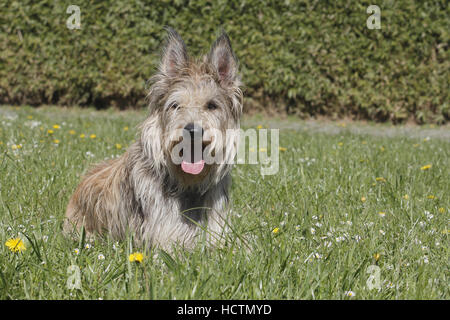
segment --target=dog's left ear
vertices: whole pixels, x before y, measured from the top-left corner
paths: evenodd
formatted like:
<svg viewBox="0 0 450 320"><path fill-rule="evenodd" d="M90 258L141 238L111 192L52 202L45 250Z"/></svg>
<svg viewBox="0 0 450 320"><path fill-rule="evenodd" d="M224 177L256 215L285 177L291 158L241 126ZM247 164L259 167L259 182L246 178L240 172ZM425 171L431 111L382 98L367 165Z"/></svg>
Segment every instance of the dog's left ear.
<svg viewBox="0 0 450 320"><path fill-rule="evenodd" d="M220 83L224 85L232 85L237 78L238 66L238 62L234 54L232 49L230 40L227 34L223 30L221 35L217 38L212 47L208 56L208 60L215 68L219 78Z"/></svg>

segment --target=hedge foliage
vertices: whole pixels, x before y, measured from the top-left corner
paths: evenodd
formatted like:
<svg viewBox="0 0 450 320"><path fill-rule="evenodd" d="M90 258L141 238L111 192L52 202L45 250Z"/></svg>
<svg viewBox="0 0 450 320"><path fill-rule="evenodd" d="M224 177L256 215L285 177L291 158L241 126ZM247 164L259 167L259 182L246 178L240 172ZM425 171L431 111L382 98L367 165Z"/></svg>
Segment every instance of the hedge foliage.
<svg viewBox="0 0 450 320"><path fill-rule="evenodd" d="M140 107L145 105L145 82L154 72L158 62L161 42L165 34L163 27L168 24L179 31L193 54L204 52L211 44L221 26L228 32L240 62L245 88L247 110L262 108L304 115L349 116L360 119L390 120L396 122L411 119L421 122L443 123L449 120L450 110L448 93L450 60L448 55L450 23L448 1L375 0L366 1L260 0L217 1L199 0L154 1L132 0L125 1L51 0L0 0L0 104L44 104ZM365 9L373 3L381 7L381 30L369 30L365 22L369 16ZM77 4L81 10L81 29L70 30L65 26L70 14L65 12L70 4Z"/></svg>

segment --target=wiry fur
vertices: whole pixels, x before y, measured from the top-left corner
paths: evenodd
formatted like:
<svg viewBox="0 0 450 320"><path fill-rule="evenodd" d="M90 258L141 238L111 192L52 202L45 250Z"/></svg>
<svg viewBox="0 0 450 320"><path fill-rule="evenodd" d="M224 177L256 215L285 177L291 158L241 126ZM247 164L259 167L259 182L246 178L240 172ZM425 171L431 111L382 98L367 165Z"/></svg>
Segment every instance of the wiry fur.
<svg viewBox="0 0 450 320"><path fill-rule="evenodd" d="M237 69L237 62L226 34L222 33L213 45L209 54L198 60L191 60L188 56L185 44L174 30L168 28L168 36L158 73L151 79L152 85L149 92L149 116L141 125L139 138L120 158L103 163L88 172L69 201L64 229L67 234L83 226L88 234L102 233L106 232L116 239L122 238L129 229L134 235L135 239L146 244L169 248L174 242L190 248L194 245L202 229L207 228L208 239L213 240L222 235L227 219L231 167L229 159L235 157L237 136L231 142L212 136L209 142L214 151L223 150L225 157L223 163L207 165L199 175L189 175L171 161L170 154L174 144L174 133L190 122L201 122L204 129L215 128L224 133L226 129L238 129L242 108L242 95ZM212 100L217 107L215 111L206 107Z"/></svg>

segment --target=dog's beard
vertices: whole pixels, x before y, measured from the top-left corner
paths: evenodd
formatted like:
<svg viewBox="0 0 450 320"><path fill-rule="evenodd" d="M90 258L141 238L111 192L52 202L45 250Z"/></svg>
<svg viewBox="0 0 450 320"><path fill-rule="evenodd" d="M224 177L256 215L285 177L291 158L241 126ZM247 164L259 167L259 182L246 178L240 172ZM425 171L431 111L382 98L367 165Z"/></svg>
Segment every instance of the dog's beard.
<svg viewBox="0 0 450 320"><path fill-rule="evenodd" d="M170 138L171 138L173 142L169 144L171 161L174 165L179 167L184 174L195 176L200 174L207 170L209 166L213 164L210 160L211 153L214 154L214 150L210 150L213 146L215 141L214 136L209 130L203 131L200 127L196 127L201 129L190 133L184 129L177 129Z"/></svg>
<svg viewBox="0 0 450 320"><path fill-rule="evenodd" d="M181 136L174 135L168 146L168 151L171 175L184 185L191 186L197 184L201 184L206 178L211 171L212 166L207 163L204 158L204 154L205 148L209 145L210 141L204 141L201 136L194 139Z"/></svg>
<svg viewBox="0 0 450 320"><path fill-rule="evenodd" d="M231 140L226 139L227 135L226 130L208 128L205 132L203 136L193 140L189 139L183 139L183 129L178 129L168 130L166 135L164 144L166 157L166 167L174 187L178 190L195 189L201 192L205 191L213 185L217 184L231 169L230 161L235 153L233 136L227 137Z"/></svg>

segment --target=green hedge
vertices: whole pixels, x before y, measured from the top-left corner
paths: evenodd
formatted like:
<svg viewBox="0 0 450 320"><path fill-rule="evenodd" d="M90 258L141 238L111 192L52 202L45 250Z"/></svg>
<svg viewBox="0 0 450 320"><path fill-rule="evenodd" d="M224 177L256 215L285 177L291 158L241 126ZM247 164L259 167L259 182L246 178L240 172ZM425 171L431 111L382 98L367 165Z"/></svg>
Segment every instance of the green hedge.
<svg viewBox="0 0 450 320"><path fill-rule="evenodd" d="M450 110L448 93L450 60L448 55L450 22L447 1L373 1L261 0L215 1L200 0L188 1L95 1L79 0L62 1L0 0L0 104L44 104L140 107L145 105L145 83L155 70L165 25L173 26L184 38L193 53L198 54L208 49L221 25L228 32L241 63L245 89L247 110L261 108L303 115L350 116L354 118L396 122L411 119L421 122L443 123L449 120ZM370 4L377 4L381 9L381 30L369 30L365 24L369 15L365 11ZM66 27L66 21L70 15L65 11L70 4L77 4L81 9L81 30L71 30Z"/></svg>

